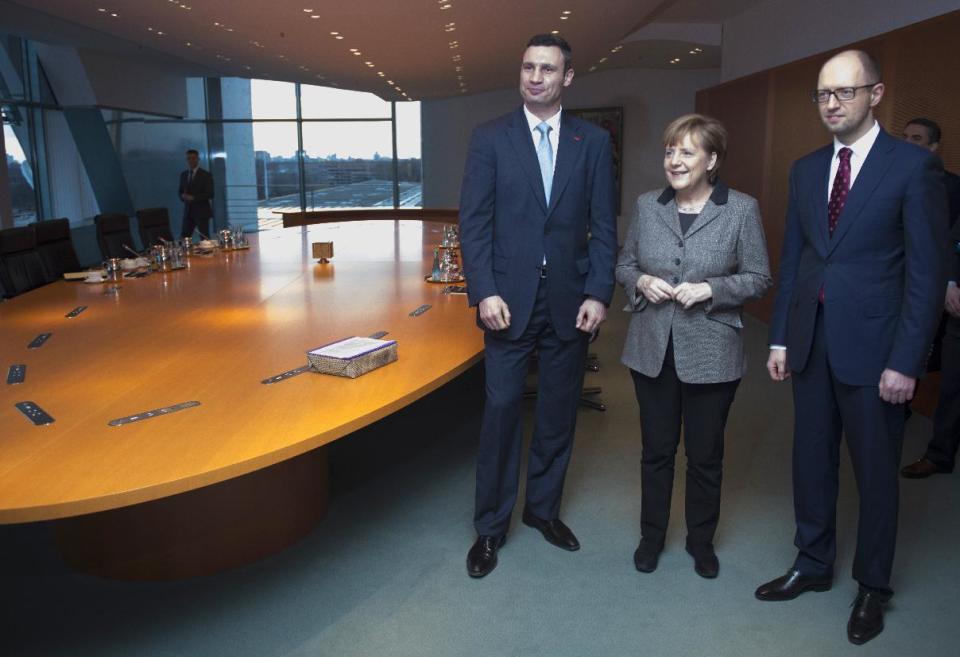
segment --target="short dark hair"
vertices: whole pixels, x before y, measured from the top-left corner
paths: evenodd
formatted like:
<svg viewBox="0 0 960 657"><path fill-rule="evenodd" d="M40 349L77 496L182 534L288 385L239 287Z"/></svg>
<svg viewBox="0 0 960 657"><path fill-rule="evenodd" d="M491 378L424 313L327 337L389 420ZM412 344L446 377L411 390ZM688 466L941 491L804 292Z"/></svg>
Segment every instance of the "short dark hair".
<svg viewBox="0 0 960 657"><path fill-rule="evenodd" d="M939 143L942 136L941 128L936 122L930 119L922 117L920 117L909 120L906 125L919 125L928 129L928 140L930 144Z"/></svg>
<svg viewBox="0 0 960 657"><path fill-rule="evenodd" d="M556 47L560 49L563 55L564 61L564 74L572 67L572 50L568 42L560 35L543 33L545 34L538 34L530 38L525 48L536 47Z"/></svg>
<svg viewBox="0 0 960 657"><path fill-rule="evenodd" d="M189 149L186 151L186 155L192 155L190 154L197 155L199 158L199 154L198 150L194 149Z"/></svg>

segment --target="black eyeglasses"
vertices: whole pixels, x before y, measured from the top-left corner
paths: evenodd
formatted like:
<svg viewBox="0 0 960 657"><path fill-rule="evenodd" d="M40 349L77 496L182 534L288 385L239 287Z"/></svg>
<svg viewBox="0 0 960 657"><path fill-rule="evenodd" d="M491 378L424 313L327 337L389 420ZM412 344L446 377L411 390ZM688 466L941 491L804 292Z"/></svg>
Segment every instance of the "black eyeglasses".
<svg viewBox="0 0 960 657"><path fill-rule="evenodd" d="M840 102L853 100L856 94L859 89L865 89L874 87L881 82L851 87L844 87L833 89L818 89L813 92L812 97L813 102L820 104L827 104L831 96L835 96Z"/></svg>

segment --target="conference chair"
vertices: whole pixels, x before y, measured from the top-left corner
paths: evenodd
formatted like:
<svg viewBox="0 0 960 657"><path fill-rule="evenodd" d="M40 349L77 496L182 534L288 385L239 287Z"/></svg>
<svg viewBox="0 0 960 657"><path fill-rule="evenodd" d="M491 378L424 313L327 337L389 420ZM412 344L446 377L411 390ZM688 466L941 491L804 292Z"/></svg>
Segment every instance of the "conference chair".
<svg viewBox="0 0 960 657"><path fill-rule="evenodd" d="M173 241L168 212L164 207L137 210L136 214L140 239L143 247L147 248L164 240Z"/></svg>
<svg viewBox="0 0 960 657"><path fill-rule="evenodd" d="M0 286L5 297L13 297L48 283L41 258L37 250L36 237L32 227L26 226L0 230Z"/></svg>
<svg viewBox="0 0 960 657"><path fill-rule="evenodd" d="M97 242L104 258L123 258L132 256L123 246L131 247L133 243L128 215L115 213L99 214L95 218Z"/></svg>
<svg viewBox="0 0 960 657"><path fill-rule="evenodd" d="M37 250L40 256L45 272L47 281L52 282L61 278L65 272L76 272L82 270L72 242L70 226L68 218L61 218L36 222L31 225L35 233Z"/></svg>

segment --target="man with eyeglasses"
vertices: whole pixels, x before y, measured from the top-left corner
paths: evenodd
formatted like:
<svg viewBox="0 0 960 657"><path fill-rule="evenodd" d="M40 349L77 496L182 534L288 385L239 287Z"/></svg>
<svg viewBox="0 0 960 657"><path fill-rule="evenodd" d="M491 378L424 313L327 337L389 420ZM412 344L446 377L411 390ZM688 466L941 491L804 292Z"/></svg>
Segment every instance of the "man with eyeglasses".
<svg viewBox="0 0 960 657"><path fill-rule="evenodd" d="M940 160L928 151L888 135L872 115L885 92L876 62L865 52L853 50L839 53L822 65L813 99L834 142L796 161L790 173L790 194L780 266L779 286L770 327L768 370L775 382L792 378L794 403L793 489L798 557L785 575L759 586L755 597L765 601L788 601L807 591L825 591L831 588L836 550L836 511L840 439L845 434L860 498L856 553L852 573L860 585L847 627L848 640L858 645L870 640L883 630L883 609L893 592L890 581L896 538L898 506L898 476L905 416L902 404L911 398L939 318L945 278L943 244L948 230Z"/></svg>
<svg viewBox="0 0 960 657"><path fill-rule="evenodd" d="M944 297L944 318L931 361L938 362L941 375L937 407L933 419L933 434L923 456L900 471L904 478L923 479L935 474L953 472L960 443L960 286L960 220L960 176L946 171L944 180L950 211L951 232L948 242L950 269ZM937 122L924 118L916 118L907 123L903 131L903 138L936 153L940 150L941 130Z"/></svg>

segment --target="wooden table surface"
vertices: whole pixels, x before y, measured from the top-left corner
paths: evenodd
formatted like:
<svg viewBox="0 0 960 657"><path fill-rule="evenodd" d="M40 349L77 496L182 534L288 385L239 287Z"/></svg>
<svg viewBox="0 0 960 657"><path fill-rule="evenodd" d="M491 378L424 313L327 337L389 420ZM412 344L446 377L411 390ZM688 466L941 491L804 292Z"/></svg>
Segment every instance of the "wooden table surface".
<svg viewBox="0 0 960 657"><path fill-rule="evenodd" d="M441 285L425 283L442 225L415 221L362 221L269 231L252 236L252 249L191 258L189 269L122 281L116 294L107 292L108 285L60 281L0 304L0 366L27 364L25 383L0 386L0 524L64 518L158 499L252 472L322 446L395 411L442 385L482 358L482 336L463 295L441 295ZM269 386L260 380L306 363L306 350L345 337L382 331L399 343L399 361L354 380L307 373ZM112 419L192 400L201 406L119 427L107 426ZM34 401L56 419L53 425L35 427L13 405L24 400ZM311 241L334 241L336 254L330 264L320 265L311 259ZM43 347L29 351L27 344L42 331L53 335ZM63 316L80 304L89 308L71 320ZM433 307L418 318L408 314L423 303Z"/></svg>

